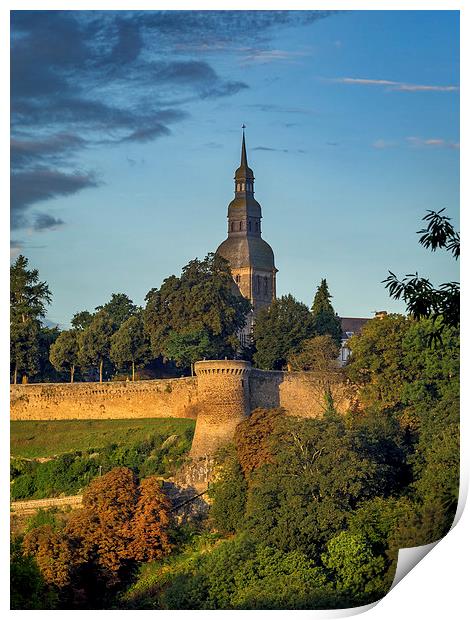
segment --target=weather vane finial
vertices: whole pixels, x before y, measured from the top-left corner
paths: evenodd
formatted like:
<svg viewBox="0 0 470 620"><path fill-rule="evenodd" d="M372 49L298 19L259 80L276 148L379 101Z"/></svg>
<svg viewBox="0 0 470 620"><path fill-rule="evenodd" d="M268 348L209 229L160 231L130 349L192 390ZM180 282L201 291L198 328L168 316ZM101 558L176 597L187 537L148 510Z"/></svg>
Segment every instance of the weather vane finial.
<svg viewBox="0 0 470 620"><path fill-rule="evenodd" d="M246 126L245 124L242 124L242 128L243 130L247 127Z"/></svg>

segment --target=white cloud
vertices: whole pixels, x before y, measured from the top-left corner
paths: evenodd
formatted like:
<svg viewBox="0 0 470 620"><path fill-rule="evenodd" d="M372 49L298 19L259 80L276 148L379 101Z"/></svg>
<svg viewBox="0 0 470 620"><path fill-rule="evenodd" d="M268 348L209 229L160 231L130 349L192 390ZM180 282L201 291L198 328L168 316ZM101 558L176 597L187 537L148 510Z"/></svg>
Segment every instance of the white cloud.
<svg viewBox="0 0 470 620"><path fill-rule="evenodd" d="M290 61L300 57L304 57L310 55L310 51L295 51L276 49L241 48L240 50L243 54L242 61L243 64L250 63L262 63L262 64L280 61Z"/></svg>
<svg viewBox="0 0 470 620"><path fill-rule="evenodd" d="M460 149L460 143L446 140L439 138L430 138L424 139L420 137L411 136L406 138L410 146L417 147L434 147L443 148Z"/></svg>
<svg viewBox="0 0 470 620"><path fill-rule="evenodd" d="M449 85L432 85L416 84L380 79L343 77L341 78L334 78L329 81L346 84L366 85L387 87L387 90L410 92L453 92L459 90L459 86Z"/></svg>

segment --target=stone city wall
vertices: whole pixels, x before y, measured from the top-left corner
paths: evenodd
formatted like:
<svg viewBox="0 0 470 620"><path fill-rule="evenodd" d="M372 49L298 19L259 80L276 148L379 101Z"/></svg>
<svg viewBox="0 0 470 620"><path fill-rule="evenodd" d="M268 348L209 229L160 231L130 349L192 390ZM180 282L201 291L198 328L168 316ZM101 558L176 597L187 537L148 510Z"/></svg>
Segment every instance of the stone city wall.
<svg viewBox="0 0 470 620"><path fill-rule="evenodd" d="M177 417L197 419L191 453L191 457L198 459L213 455L218 447L231 440L237 424L257 408L283 407L288 415L303 417L321 417L326 407L325 394L326 386L330 390L336 409L341 413L346 412L355 396L352 386L344 381L339 373L321 376L312 373L263 371L251 368L250 363L240 360L211 360L197 362L195 366L196 378L126 382L59 384L35 384L11 386L11 420L96 419Z"/></svg>
<svg viewBox="0 0 470 620"><path fill-rule="evenodd" d="M320 376L313 373L301 372L264 371L253 369L250 376L250 398L251 410L261 407L283 407L289 415L301 417L319 417L323 414L325 407L325 390L327 386L331 392L335 406L339 413L345 413L351 405L354 397L354 392L351 385L343 381L342 375Z"/></svg>
<svg viewBox="0 0 470 620"><path fill-rule="evenodd" d="M11 408L11 420L102 419L175 417L180 418L196 418L197 388L196 378L182 378L178 379L153 380L130 382L84 383L67 384L63 383L15 385L10 386Z"/></svg>

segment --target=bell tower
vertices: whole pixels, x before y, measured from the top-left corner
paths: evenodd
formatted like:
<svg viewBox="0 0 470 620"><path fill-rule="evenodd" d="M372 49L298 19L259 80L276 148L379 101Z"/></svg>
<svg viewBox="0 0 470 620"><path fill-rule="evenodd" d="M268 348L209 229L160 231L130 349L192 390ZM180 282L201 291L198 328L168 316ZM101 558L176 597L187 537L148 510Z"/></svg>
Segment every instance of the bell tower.
<svg viewBox="0 0 470 620"><path fill-rule="evenodd" d="M218 248L216 253L224 257L229 261L233 278L243 296L251 302L255 316L259 309L270 305L276 296L276 276L277 270L274 263L274 255L271 247L261 236L261 222L262 216L261 205L254 199L254 183L255 179L253 171L248 165L244 127L243 125L240 165L235 172L235 195L228 207L228 237ZM252 317L247 322L247 326L251 331Z"/></svg>

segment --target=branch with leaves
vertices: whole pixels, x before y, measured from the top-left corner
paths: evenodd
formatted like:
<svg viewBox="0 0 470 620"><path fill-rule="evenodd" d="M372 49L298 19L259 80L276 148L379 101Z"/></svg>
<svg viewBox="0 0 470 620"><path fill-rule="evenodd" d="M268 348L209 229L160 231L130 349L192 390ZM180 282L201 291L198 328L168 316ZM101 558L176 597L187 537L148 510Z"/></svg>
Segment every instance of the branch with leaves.
<svg viewBox="0 0 470 620"><path fill-rule="evenodd" d="M406 275L403 279L399 279L393 272L389 271L389 276L383 281L392 298L398 300L402 299L406 303L408 312L414 319L430 318L438 324L436 330L430 336L430 343L442 342L441 335L446 326L458 327L460 322L460 284L456 282L446 282L435 288L428 278L419 277L418 273ZM450 252L457 261L460 255L460 236L451 223L450 218L442 214L444 209L437 212L429 211L423 219L427 223L427 227L417 232L420 236L419 243L432 251L442 248Z"/></svg>

